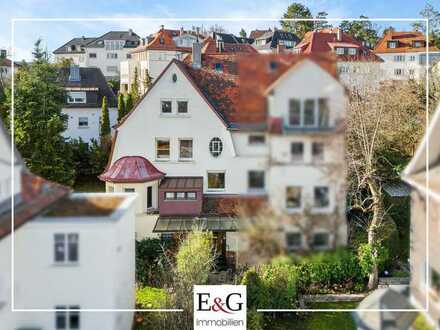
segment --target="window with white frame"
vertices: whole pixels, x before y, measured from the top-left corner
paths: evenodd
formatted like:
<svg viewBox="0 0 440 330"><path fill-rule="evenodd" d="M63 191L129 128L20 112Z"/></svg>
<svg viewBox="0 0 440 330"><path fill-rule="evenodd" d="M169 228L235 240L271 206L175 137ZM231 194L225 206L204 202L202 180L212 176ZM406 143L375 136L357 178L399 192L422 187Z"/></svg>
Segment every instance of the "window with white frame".
<svg viewBox="0 0 440 330"><path fill-rule="evenodd" d="M394 61L397 62L404 62L405 60L405 56L403 55L395 55L394 57Z"/></svg>
<svg viewBox="0 0 440 330"><path fill-rule="evenodd" d="M313 248L316 249L324 249L329 247L329 242L330 238L328 233L324 232L321 232L313 234L312 245Z"/></svg>
<svg viewBox="0 0 440 330"><path fill-rule="evenodd" d="M116 59L118 58L118 54L116 53L107 53L107 59Z"/></svg>
<svg viewBox="0 0 440 330"><path fill-rule="evenodd" d="M286 235L286 246L288 251L292 251L300 249L302 246L302 234L299 232L287 232Z"/></svg>
<svg viewBox="0 0 440 330"><path fill-rule="evenodd" d="M177 110L178 114L184 114L188 113L188 101L184 100L181 100L177 101Z"/></svg>
<svg viewBox="0 0 440 330"><path fill-rule="evenodd" d="M135 193L135 188L124 188L124 192L127 193Z"/></svg>
<svg viewBox="0 0 440 330"><path fill-rule="evenodd" d="M349 48L348 50L348 54L351 55L356 55L357 53L357 49L355 48Z"/></svg>
<svg viewBox="0 0 440 330"><path fill-rule="evenodd" d="M176 199L175 192L165 192L165 200L174 200Z"/></svg>
<svg viewBox="0 0 440 330"><path fill-rule="evenodd" d="M55 263L77 263L79 259L79 234L75 233L67 233L69 234L61 233L55 233L54 236L54 259Z"/></svg>
<svg viewBox="0 0 440 330"><path fill-rule="evenodd" d="M88 119L88 117L78 117L78 127L83 128L85 128L89 126Z"/></svg>
<svg viewBox="0 0 440 330"><path fill-rule="evenodd" d="M165 114L169 114L172 113L172 101L170 100L161 100L161 112Z"/></svg>
<svg viewBox="0 0 440 330"><path fill-rule="evenodd" d="M76 305L67 306L63 305L54 306L56 310L55 317L55 330L71 330L80 329L80 311L79 313L80 306Z"/></svg>
<svg viewBox="0 0 440 330"><path fill-rule="evenodd" d="M185 200L185 192L176 192L176 199L179 200Z"/></svg>
<svg viewBox="0 0 440 330"><path fill-rule="evenodd" d="M82 104L86 103L86 92L68 92L67 95L67 102L70 104Z"/></svg>
<svg viewBox="0 0 440 330"><path fill-rule="evenodd" d="M266 141L265 135L263 134L250 134L248 138L248 144L251 145L264 145Z"/></svg>
<svg viewBox="0 0 440 330"><path fill-rule="evenodd" d="M301 103L299 99L290 99L289 104L289 125L292 126L300 126L301 124Z"/></svg>
<svg viewBox="0 0 440 330"><path fill-rule="evenodd" d="M411 55L410 57L409 55L409 61L413 62L416 61L416 56L415 55Z"/></svg>
<svg viewBox="0 0 440 330"><path fill-rule="evenodd" d="M218 157L222 152L223 148L223 144L221 139L217 137L213 137L215 138L212 138L209 144L209 148L210 152L213 157Z"/></svg>
<svg viewBox="0 0 440 330"><path fill-rule="evenodd" d="M288 186L290 187L286 187L286 208L289 209L297 209L301 207L302 203L301 199L302 191L302 187L296 186Z"/></svg>
<svg viewBox="0 0 440 330"><path fill-rule="evenodd" d="M330 116L330 112L327 98L319 98L318 101L318 123L319 127L327 127L329 126Z"/></svg>
<svg viewBox="0 0 440 330"><path fill-rule="evenodd" d="M180 139L179 142L179 160L184 160L182 161L188 160L192 160L193 158L193 140L191 139Z"/></svg>
<svg viewBox="0 0 440 330"><path fill-rule="evenodd" d="M255 190L260 190L260 191L265 189L265 171L259 170L252 170L248 171L248 188L250 191Z"/></svg>
<svg viewBox="0 0 440 330"><path fill-rule="evenodd" d="M170 140L167 138L160 138L156 139L156 159L161 160L169 160L170 158Z"/></svg>
<svg viewBox="0 0 440 330"><path fill-rule="evenodd" d="M329 188L325 186L317 186L319 187L314 187L314 207L319 208L324 208L328 207L330 203L329 200Z"/></svg>
<svg viewBox="0 0 440 330"><path fill-rule="evenodd" d="M105 47L105 49L108 50L112 51L117 50L123 49L124 45L125 45L125 41L123 40L106 40L104 41Z"/></svg>
<svg viewBox="0 0 440 330"><path fill-rule="evenodd" d="M225 188L225 172L221 172L213 171L207 173L208 187L209 190L224 190Z"/></svg>
<svg viewBox="0 0 440 330"><path fill-rule="evenodd" d="M324 143L322 142L313 142L312 145L312 161L315 162L320 162L324 160Z"/></svg>
<svg viewBox="0 0 440 330"><path fill-rule="evenodd" d="M339 55L344 55L345 53L345 48L341 47L337 47L335 50L336 54Z"/></svg>
<svg viewBox="0 0 440 330"><path fill-rule="evenodd" d="M289 99L289 126L310 127L327 127L329 124L329 113L328 98L320 98L316 99L307 99L303 100L295 99Z"/></svg>
<svg viewBox="0 0 440 330"><path fill-rule="evenodd" d="M97 58L97 54L95 53L89 53L89 58Z"/></svg>
<svg viewBox="0 0 440 330"><path fill-rule="evenodd" d="M295 162L300 162L304 160L304 143L302 142L292 142L290 146L290 148L291 160Z"/></svg>
<svg viewBox="0 0 440 330"><path fill-rule="evenodd" d="M388 48L397 48L398 41L388 41Z"/></svg>
<svg viewBox="0 0 440 330"><path fill-rule="evenodd" d="M306 126L315 126L316 116L316 107L315 100L313 99L306 99L304 102L304 114L303 125Z"/></svg>

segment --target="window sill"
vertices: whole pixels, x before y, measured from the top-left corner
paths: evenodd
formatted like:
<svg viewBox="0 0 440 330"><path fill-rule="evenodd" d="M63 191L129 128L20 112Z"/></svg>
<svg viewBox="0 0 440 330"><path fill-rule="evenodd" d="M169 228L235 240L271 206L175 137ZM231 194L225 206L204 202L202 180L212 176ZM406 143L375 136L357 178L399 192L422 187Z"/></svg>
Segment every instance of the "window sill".
<svg viewBox="0 0 440 330"><path fill-rule="evenodd" d="M225 192L225 188L209 188L208 187L207 192Z"/></svg>
<svg viewBox="0 0 440 330"><path fill-rule="evenodd" d="M247 193L250 194L259 195L263 195L267 194L267 190L266 192L265 188L260 189L254 188L248 188Z"/></svg>
<svg viewBox="0 0 440 330"><path fill-rule="evenodd" d="M155 161L158 162L168 162L171 160L169 159L157 159L156 157Z"/></svg>
<svg viewBox="0 0 440 330"><path fill-rule="evenodd" d="M91 127L87 126L77 126L78 129L88 129Z"/></svg>
<svg viewBox="0 0 440 330"><path fill-rule="evenodd" d="M80 266L79 262L55 262L51 265L54 267L76 267Z"/></svg>
<svg viewBox="0 0 440 330"><path fill-rule="evenodd" d="M287 207L286 209L287 213L291 214L300 213L304 210L300 207L301 208L289 208Z"/></svg>
<svg viewBox="0 0 440 330"><path fill-rule="evenodd" d="M188 114L184 114L168 113L160 113L160 117L167 118L189 118L192 117Z"/></svg>
<svg viewBox="0 0 440 330"><path fill-rule="evenodd" d="M194 163L194 159L178 159L178 162L187 163Z"/></svg>

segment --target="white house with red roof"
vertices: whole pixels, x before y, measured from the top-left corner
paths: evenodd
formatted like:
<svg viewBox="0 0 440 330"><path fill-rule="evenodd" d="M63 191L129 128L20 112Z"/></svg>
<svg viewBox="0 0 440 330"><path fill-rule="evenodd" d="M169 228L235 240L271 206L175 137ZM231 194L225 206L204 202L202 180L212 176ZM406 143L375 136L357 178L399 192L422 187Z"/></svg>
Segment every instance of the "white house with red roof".
<svg viewBox="0 0 440 330"><path fill-rule="evenodd" d="M128 330L132 328L133 313L129 311L118 313L97 313L81 312L86 309L133 309L135 305L135 257L134 238L135 196L126 194L109 195L104 193L88 194L71 193L68 188L29 173L16 151L15 160L11 163L11 144L6 132L0 126L0 329L74 329L93 330L97 329ZM12 195L15 203L12 209ZM15 169L11 177L11 167Z"/></svg>
<svg viewBox="0 0 440 330"><path fill-rule="evenodd" d="M426 37L422 32L416 31L400 31L388 30L377 43L373 52L383 60L382 67L382 71L384 79L395 80L419 79L425 76L427 52L429 57L429 66L440 58L440 50L434 46L426 43Z"/></svg>
<svg viewBox="0 0 440 330"><path fill-rule="evenodd" d="M317 54L322 53L333 54L336 59L340 80L349 87L365 84L367 82L373 82L374 84L381 79L381 68L380 64L383 60L360 42L348 34L344 32L339 28L328 28L307 32L302 41L295 47L295 52L303 54Z"/></svg>
<svg viewBox="0 0 440 330"><path fill-rule="evenodd" d="M237 230L237 218L233 210L239 203L257 205L269 204L279 215L282 239L290 250L310 248L323 249L346 244L347 230L344 212L344 186L345 182L343 132L346 104L345 90L337 77L335 62L327 56L279 55L265 55L255 54L217 62L231 70L216 71L217 64L212 65L213 58L202 53L199 58L184 61L172 60L132 111L117 126L109 164L100 178L105 181L107 192L135 192L139 194L137 230L138 237L154 234L171 234L189 230L194 223L200 223L213 232L223 244L224 251L234 250L230 233ZM300 222L309 220L315 224L310 235L301 231Z"/></svg>

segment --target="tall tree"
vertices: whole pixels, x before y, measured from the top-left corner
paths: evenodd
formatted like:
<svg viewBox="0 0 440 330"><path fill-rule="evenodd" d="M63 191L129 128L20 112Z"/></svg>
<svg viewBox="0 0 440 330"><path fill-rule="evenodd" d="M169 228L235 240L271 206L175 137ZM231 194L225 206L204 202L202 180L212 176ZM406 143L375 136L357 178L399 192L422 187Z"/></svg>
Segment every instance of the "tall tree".
<svg viewBox="0 0 440 330"><path fill-rule="evenodd" d="M118 96L118 102L117 106L118 114L118 119L117 117L118 122L123 118L125 114L125 110L124 95L121 93L119 93Z"/></svg>
<svg viewBox="0 0 440 330"><path fill-rule="evenodd" d="M429 19L429 35L432 42L436 47L440 47L440 12L433 7L430 3L427 3L424 8L420 13L421 16L426 19ZM414 29L418 31L422 31L426 34L426 24L423 22L414 22L412 25Z"/></svg>
<svg viewBox="0 0 440 330"><path fill-rule="evenodd" d="M291 32L297 35L301 40L307 32L313 30L314 26L314 21L291 21L281 20L280 22L283 29L287 31ZM286 12L283 14L282 19L308 18L310 19L313 18L312 14L309 8L300 3L294 3L289 5Z"/></svg>
<svg viewBox="0 0 440 330"><path fill-rule="evenodd" d="M145 69L145 73L144 86L144 91L146 91L150 88L152 84L152 80L153 80L149 73L149 70L147 69Z"/></svg>
<svg viewBox="0 0 440 330"><path fill-rule="evenodd" d="M246 38L247 36L247 34L245 30L243 29L245 28L241 28L241 29L239 33L240 37Z"/></svg>
<svg viewBox="0 0 440 330"><path fill-rule="evenodd" d="M315 18L320 19L320 20L314 21L314 29L321 29L330 28L331 26L327 20L321 20L322 19L326 19L328 15L328 13L324 11L321 11L316 14Z"/></svg>
<svg viewBox="0 0 440 330"><path fill-rule="evenodd" d="M350 35L359 41L364 43L368 47L372 48L376 43L379 38L378 35L378 30L376 26L372 22L368 20L368 17L361 15L359 19L366 19L361 21L349 21L345 20L340 23L340 27L342 31Z"/></svg>
<svg viewBox="0 0 440 330"><path fill-rule="evenodd" d="M125 98L125 112L126 114L130 112L132 109L134 105L132 94L128 93Z"/></svg>
<svg viewBox="0 0 440 330"><path fill-rule="evenodd" d="M40 48L41 40L35 42L34 61L30 64L24 66L15 74L15 88L14 111L15 144L30 171L47 179L72 186L76 174L72 163L70 146L63 137L62 133L66 128L67 116L62 114L61 110L66 99L66 95L63 87L59 81L59 72L56 65L49 63L47 53ZM11 90L7 89L7 108L11 109Z"/></svg>
<svg viewBox="0 0 440 330"><path fill-rule="evenodd" d="M105 141L109 138L111 130L110 126L109 111L108 107L107 98L105 95L102 100L101 118L100 123L100 133L101 143Z"/></svg>
<svg viewBox="0 0 440 330"><path fill-rule="evenodd" d="M131 86L130 95L131 93L134 102L136 102L139 98L139 76L137 67L135 67L134 71L134 75L133 82Z"/></svg>

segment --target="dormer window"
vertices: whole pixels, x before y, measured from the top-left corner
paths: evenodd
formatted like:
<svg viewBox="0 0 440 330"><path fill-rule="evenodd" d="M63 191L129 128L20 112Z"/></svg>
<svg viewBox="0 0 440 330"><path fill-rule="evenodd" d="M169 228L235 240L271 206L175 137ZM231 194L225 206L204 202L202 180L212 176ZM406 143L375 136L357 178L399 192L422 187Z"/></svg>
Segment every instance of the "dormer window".
<svg viewBox="0 0 440 330"><path fill-rule="evenodd" d="M388 48L397 48L398 44L398 41L388 41Z"/></svg>
<svg viewBox="0 0 440 330"><path fill-rule="evenodd" d="M68 92L67 103L72 104L82 104L86 103L86 93L84 92Z"/></svg>
<svg viewBox="0 0 440 330"><path fill-rule="evenodd" d="M277 69L278 67L278 63L275 61L270 61L269 65L270 71L273 71Z"/></svg>
<svg viewBox="0 0 440 330"><path fill-rule="evenodd" d="M424 44L424 42L420 41L414 41L413 43L413 47L418 48L423 46Z"/></svg>
<svg viewBox="0 0 440 330"><path fill-rule="evenodd" d="M215 63L215 71L219 72L223 72L223 64L221 63Z"/></svg>
<svg viewBox="0 0 440 330"><path fill-rule="evenodd" d="M160 44L164 44L164 39L162 36L159 40Z"/></svg>
<svg viewBox="0 0 440 330"><path fill-rule="evenodd" d="M357 49L355 48L349 48L348 50L348 54L351 55L356 55L357 53Z"/></svg>

